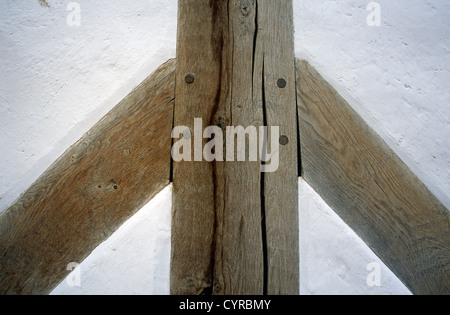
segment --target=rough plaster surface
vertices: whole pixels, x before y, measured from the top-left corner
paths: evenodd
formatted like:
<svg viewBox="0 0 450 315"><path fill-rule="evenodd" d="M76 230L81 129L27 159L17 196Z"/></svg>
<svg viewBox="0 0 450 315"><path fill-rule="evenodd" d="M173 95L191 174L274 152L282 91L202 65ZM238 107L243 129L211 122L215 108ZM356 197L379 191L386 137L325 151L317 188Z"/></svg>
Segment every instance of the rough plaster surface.
<svg viewBox="0 0 450 315"><path fill-rule="evenodd" d="M405 295L411 294L396 277L365 244L325 203L304 180L299 179L300 256L300 293L306 295L362 294L385 295L392 294ZM110 238L95 250L80 266L80 288L68 285L73 282L75 274L72 274L51 293L56 295L87 294L169 294L169 282L171 207L171 186L169 186L125 224ZM368 270L367 266L372 263L380 265L380 287L368 285L367 278L371 278L372 269Z"/></svg>
<svg viewBox="0 0 450 315"><path fill-rule="evenodd" d="M28 188L59 156L160 65L169 59L175 57L177 10L177 0L135 0L131 1L115 0L78 1L81 7L79 27L67 25L67 18L71 12L66 9L70 1L47 0L48 7L35 0L0 0L0 133L0 212L4 210Z"/></svg>
<svg viewBox="0 0 450 315"><path fill-rule="evenodd" d="M339 217L303 179L299 179L300 264L300 293L307 295L334 295L339 294L346 295L407 295L412 294L402 283L367 246ZM373 269L367 267L373 263L377 264L380 269L380 286L369 286L366 279L372 280Z"/></svg>
<svg viewBox="0 0 450 315"><path fill-rule="evenodd" d="M171 238L171 227L172 187L168 186L148 204L129 220L105 242L95 249L93 253L83 262L75 262L80 264L80 286L72 286L76 283L75 278L76 271L72 274L53 291L52 295L140 295L169 295L169 277Z"/></svg>
<svg viewBox="0 0 450 315"><path fill-rule="evenodd" d="M379 0L381 11L381 25L372 27L367 25L367 17L371 12L366 10L370 1L356 0L326 1L308 0L294 1L296 55L309 61L340 93L365 120L371 127L375 129L402 159L418 176L441 201L450 210L450 31L450 2L446 0L425 1L421 0L403 1Z"/></svg>

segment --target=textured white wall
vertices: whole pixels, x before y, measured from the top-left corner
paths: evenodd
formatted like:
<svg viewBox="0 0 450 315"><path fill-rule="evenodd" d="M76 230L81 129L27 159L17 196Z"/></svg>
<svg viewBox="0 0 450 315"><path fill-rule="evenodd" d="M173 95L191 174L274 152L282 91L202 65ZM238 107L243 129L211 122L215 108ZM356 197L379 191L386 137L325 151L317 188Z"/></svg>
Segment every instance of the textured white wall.
<svg viewBox="0 0 450 315"><path fill-rule="evenodd" d="M175 56L177 11L177 0L114 0L78 1L81 7L81 27L71 27L67 25L67 18L71 11L67 11L68 1L46 0L50 7L41 6L37 0L0 0L0 132L0 212L10 205L22 193L68 148L162 63Z"/></svg>
<svg viewBox="0 0 450 315"><path fill-rule="evenodd" d="M411 294L401 281L397 278L359 237L355 234L305 181L300 178L299 186L300 256L300 293L307 295L353 295L357 294L366 295L407 295ZM379 283L375 285L372 281L374 277L372 263L379 267Z"/></svg>
<svg viewBox="0 0 450 315"><path fill-rule="evenodd" d="M321 1L313 0L294 0L295 10L295 32L296 55L309 61L341 94L375 131L376 130L402 159L443 203L450 210L450 14L450 1L444 0L425 1L421 0L379 0L381 11L381 26L369 27L366 21L370 12L366 10L370 1L362 0Z"/></svg>
<svg viewBox="0 0 450 315"><path fill-rule="evenodd" d="M170 258L172 187L168 186L147 205L128 221L105 242L98 247L94 251L85 261L81 262L79 269L75 271L52 292L53 295L141 295L168 295L170 291ZM79 286L74 286L79 275Z"/></svg>

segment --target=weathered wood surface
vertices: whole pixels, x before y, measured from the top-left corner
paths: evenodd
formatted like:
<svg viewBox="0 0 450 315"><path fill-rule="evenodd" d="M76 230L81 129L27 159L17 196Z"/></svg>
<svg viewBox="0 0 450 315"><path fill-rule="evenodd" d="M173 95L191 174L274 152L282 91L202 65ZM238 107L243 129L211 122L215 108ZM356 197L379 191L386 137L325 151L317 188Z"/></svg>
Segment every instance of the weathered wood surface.
<svg viewBox="0 0 450 315"><path fill-rule="evenodd" d="M80 140L63 154L10 208L0 215L0 294L47 294L67 276L67 265L72 262L82 262L92 250L108 237L127 219L143 206L157 193L169 183L170 171L170 154L175 82L175 61L171 60L162 66L123 100Z"/></svg>
<svg viewBox="0 0 450 315"><path fill-rule="evenodd" d="M298 269L297 134L295 95L295 71L293 47L292 1L256 0L237 0L223 1L197 0L193 1L181 0L179 6L176 101L175 112L175 126L185 126L194 132L194 118L202 118L203 128L218 125L226 136L226 126L242 127L279 126L281 134L289 138L289 145L280 146L280 169L273 173L261 174L261 161L251 162L247 153L245 162L175 162L173 176L174 188L172 236L171 289L172 294L298 294ZM278 88L277 83L281 77L287 82L286 88ZM185 79L188 74L194 75L194 83L187 83ZM195 130L195 136L200 138L203 130ZM211 139L202 139L203 146Z"/></svg>
<svg viewBox="0 0 450 315"><path fill-rule="evenodd" d="M338 93L306 61L297 61L297 87L303 173L305 179L344 220L374 251L414 294L450 294L450 213L429 191L398 157L394 153L367 125Z"/></svg>
<svg viewBox="0 0 450 315"><path fill-rule="evenodd" d="M172 251L171 256L171 294L208 294L212 292L215 255L220 216L223 212L224 202L223 193L223 163L203 161L203 148L207 141L203 139L203 129L209 126L216 125L227 126L230 108L230 64L227 11L227 3L223 1L195 0L180 0L178 12L177 67L176 83L175 126L189 127L192 141L194 136L200 138L201 150L191 155L192 160L196 159L201 161L193 162L186 161L174 162L173 169ZM202 123L200 130L194 130L194 118L201 119ZM188 74L194 75L194 82L190 84L186 83L185 78ZM192 151L194 151L194 140L192 142Z"/></svg>
<svg viewBox="0 0 450 315"><path fill-rule="evenodd" d="M265 125L272 127L279 126L279 167L277 171L264 174L264 204L266 219L267 241L267 294L272 295L299 294L299 264L298 179L298 146L297 139L298 135L297 122L295 71L293 10L292 1L267 0L258 2L258 19L257 24L259 28L256 44L257 62L254 67L262 72L262 82L255 83L257 87L262 87L262 91L257 94L263 96Z"/></svg>
<svg viewBox="0 0 450 315"><path fill-rule="evenodd" d="M218 240L216 247L214 279L214 294L264 294L264 253L263 234L261 220L261 180L260 163L249 161L249 154L250 142L245 145L246 152L245 161L236 162L226 162L224 170L225 183L224 210L219 217L221 222L217 235ZM259 93L253 89L254 46L256 27L255 23L256 15L256 3L251 1L229 1L228 11L229 17L229 23L228 28L232 60L231 67L231 109L227 124L234 127L241 126L245 128L252 126L257 128L263 124L263 113L262 106L253 98ZM236 146L232 151L235 161L239 159ZM246 140L251 142L249 134Z"/></svg>

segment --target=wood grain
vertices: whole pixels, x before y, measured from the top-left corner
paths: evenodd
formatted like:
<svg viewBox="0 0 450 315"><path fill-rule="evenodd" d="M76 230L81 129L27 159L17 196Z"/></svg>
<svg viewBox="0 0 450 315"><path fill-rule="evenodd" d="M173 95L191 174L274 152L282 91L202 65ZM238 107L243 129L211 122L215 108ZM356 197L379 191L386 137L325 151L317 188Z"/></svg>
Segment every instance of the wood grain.
<svg viewBox="0 0 450 315"><path fill-rule="evenodd" d="M264 202L266 226L267 252L267 295L297 295L299 291L299 250L298 193L298 160L297 123L294 42L293 6L292 1L277 1L263 0L258 2L258 22L259 32L256 44L258 57L256 67L260 67L263 81L256 87L262 87L262 99L265 115L264 119L265 125L269 127L269 139L271 139L270 127L279 127L280 137L287 137L288 144L279 144L279 167L277 171L264 173ZM285 87L281 87L277 84L280 79L285 81Z"/></svg>
<svg viewBox="0 0 450 315"><path fill-rule="evenodd" d="M264 294L264 260L261 218L261 177L259 161L250 161L249 156L250 136L246 136L246 161L226 162L224 169L225 188L224 193L224 210L220 217L217 233L214 278L214 294ZM232 57L231 92L230 115L228 121L230 126L246 128L252 126L257 128L263 124L263 113L262 106L255 101L254 96L256 92L253 86L254 70L254 44L256 29L257 4L253 1L231 0L228 7L229 33ZM233 149L234 161L238 159L237 145Z"/></svg>
<svg viewBox="0 0 450 315"><path fill-rule="evenodd" d="M297 131L295 93L295 70L293 48L292 2L269 0L235 0L223 1L205 0L181 1L179 5L175 126L184 126L194 132L194 118L201 118L204 127L219 126L225 136L227 126L241 127L277 126L290 140L289 144L280 148L280 167L278 171L266 176L261 173L261 160L251 162L248 155L245 162L231 161L174 162L174 186L172 232L171 288L172 294L298 294L298 256ZM277 85L279 77L287 80L287 86L281 90ZM185 79L188 74L194 75L195 81L188 84ZM202 145L206 144L210 139L202 139ZM237 157L236 146L232 153Z"/></svg>
<svg viewBox="0 0 450 315"><path fill-rule="evenodd" d="M448 210L439 202L378 135L377 136L340 95L306 61L297 61L297 88L303 173L305 179L343 219L374 251L414 294L450 294L450 215Z"/></svg>
<svg viewBox="0 0 450 315"><path fill-rule="evenodd" d="M229 51L227 2L210 0L180 0L178 11L177 65L176 86L175 126L185 126L190 128L192 144L194 139L194 131L200 139L202 149L207 142L202 136L204 128L215 125L223 127L228 126L230 86L230 58ZM215 259L218 225L224 205L223 163L200 161L195 162L183 161L173 163L172 251L171 256L171 294L210 294L213 290L213 274ZM198 117L202 122L201 130L194 130L194 121ZM186 83L185 76L191 73L195 79L191 84ZM199 160L203 160L201 151ZM197 154L192 154L192 161Z"/></svg>
<svg viewBox="0 0 450 315"><path fill-rule="evenodd" d="M162 66L133 91L83 137L63 154L10 208L0 215L0 294L47 294L67 276L67 265L72 262L81 263L91 251L115 231L124 221L130 217L170 182L170 154L175 84L175 61L171 60Z"/></svg>

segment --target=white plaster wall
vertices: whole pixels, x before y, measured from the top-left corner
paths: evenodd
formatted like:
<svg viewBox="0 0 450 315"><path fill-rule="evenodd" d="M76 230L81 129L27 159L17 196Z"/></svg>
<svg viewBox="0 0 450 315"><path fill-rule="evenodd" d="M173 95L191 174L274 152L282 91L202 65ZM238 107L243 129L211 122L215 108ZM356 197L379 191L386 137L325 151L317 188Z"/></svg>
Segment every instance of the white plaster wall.
<svg viewBox="0 0 450 315"><path fill-rule="evenodd" d="M303 179L299 179L299 204L300 258L300 294L305 295L411 295L410 291L402 283L378 257L339 217ZM373 263L379 266L379 277L380 283L373 283L373 267Z"/></svg>
<svg viewBox="0 0 450 315"><path fill-rule="evenodd" d="M85 261L81 262L79 268L70 275L53 291L51 295L168 295L170 291L170 270L171 227L172 187L168 186L147 205L128 221L105 242L98 247L94 251ZM78 286L74 286L80 274Z"/></svg>
<svg viewBox="0 0 450 315"><path fill-rule="evenodd" d="M450 210L450 21L450 2L446 0L427 1L423 0L379 0L381 11L381 27L371 27L366 23L369 12L366 7L371 1L361 0L320 1L314 0L294 0L296 56L309 60L340 93L365 120L393 149L443 203Z"/></svg>
<svg viewBox="0 0 450 315"><path fill-rule="evenodd" d="M81 7L81 27L69 27L67 23L69 1L59 0L46 0L50 7L41 6L37 0L0 0L0 153L0 213L17 198L71 145L75 142L135 87L164 62L175 57L177 12L177 0L95 0L78 0Z"/></svg>

